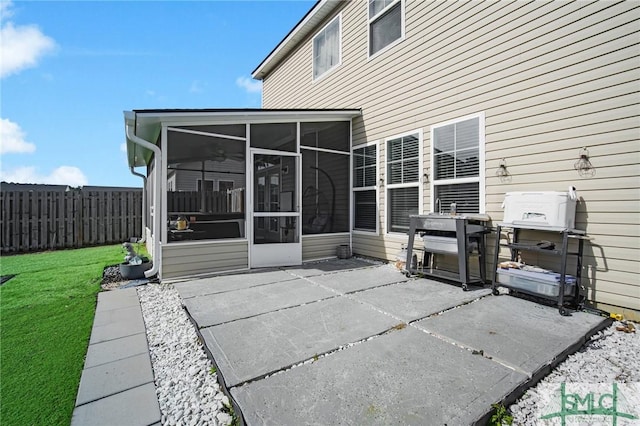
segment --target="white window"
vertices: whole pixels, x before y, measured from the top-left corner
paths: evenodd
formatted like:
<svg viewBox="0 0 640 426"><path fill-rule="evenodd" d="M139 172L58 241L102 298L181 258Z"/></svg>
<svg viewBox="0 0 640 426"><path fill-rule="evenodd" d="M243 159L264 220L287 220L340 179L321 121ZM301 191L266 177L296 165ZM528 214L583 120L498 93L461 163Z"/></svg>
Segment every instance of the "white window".
<svg viewBox="0 0 640 426"><path fill-rule="evenodd" d="M484 114L479 114L432 126L431 131L432 150L431 155L431 163L433 167L433 175L431 181L432 207L433 211L440 210L449 211L451 204L456 203L458 213L484 213L484 171L482 166L484 162Z"/></svg>
<svg viewBox="0 0 640 426"><path fill-rule="evenodd" d="M313 38L313 76L314 80L322 76L326 73L338 66L341 62L341 18L339 14Z"/></svg>
<svg viewBox="0 0 640 426"><path fill-rule="evenodd" d="M373 56L395 42L401 40L404 36L404 0L369 0L368 5L369 29L369 56Z"/></svg>
<svg viewBox="0 0 640 426"><path fill-rule="evenodd" d="M375 143L357 146L353 150L353 229L363 231L378 232L378 201L377 186L378 180L377 157L377 147Z"/></svg>
<svg viewBox="0 0 640 426"><path fill-rule="evenodd" d="M421 208L421 179L422 163L421 159L422 145L422 132L419 130L408 134L388 139L386 143L387 147L386 161L387 167L387 232L407 233L409 229L409 215L420 213Z"/></svg>

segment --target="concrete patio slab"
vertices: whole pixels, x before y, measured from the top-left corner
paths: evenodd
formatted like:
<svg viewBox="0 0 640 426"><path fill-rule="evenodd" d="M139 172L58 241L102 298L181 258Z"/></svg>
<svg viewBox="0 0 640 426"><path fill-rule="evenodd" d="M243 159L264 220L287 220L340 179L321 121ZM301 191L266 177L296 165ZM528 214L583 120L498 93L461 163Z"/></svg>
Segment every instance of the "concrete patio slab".
<svg viewBox="0 0 640 426"><path fill-rule="evenodd" d="M96 400L145 384L149 383L153 384L153 375L150 360L148 353L142 354L89 368L85 368L81 377L76 404L78 406Z"/></svg>
<svg viewBox="0 0 640 426"><path fill-rule="evenodd" d="M333 292L326 290L303 279L295 280L247 288L229 292L190 298L184 300L184 306L195 320L200 328L216 325L235 320L251 317L285 308L312 302L337 296Z"/></svg>
<svg viewBox="0 0 640 426"><path fill-rule="evenodd" d="M577 311L570 316L561 316L556 308L505 295L496 297L488 297L473 303L415 323L416 327L441 336L451 341L476 350L481 350L493 359L533 376L536 372L552 363L556 357L562 358L565 351L573 352L586 341L585 336L606 323L605 318Z"/></svg>
<svg viewBox="0 0 640 426"><path fill-rule="evenodd" d="M490 294L490 289L475 287L470 287L470 291L462 291L461 287L426 279L418 279L355 293L350 297L366 302L407 322L414 321Z"/></svg>
<svg viewBox="0 0 640 426"><path fill-rule="evenodd" d="M101 292L98 295L98 303L96 308L96 312L103 310L121 309L122 308L139 306L139 301L137 295L137 290L134 288L117 291Z"/></svg>
<svg viewBox="0 0 640 426"><path fill-rule="evenodd" d="M406 276L388 265L380 265L343 272L336 274L329 274L317 276L312 276L308 278L312 282L327 286L342 293L346 293L368 289L394 283L405 282L409 280Z"/></svg>
<svg viewBox="0 0 640 426"><path fill-rule="evenodd" d="M101 426L124 425L150 425L161 421L161 415L153 383L148 383L91 403L80 406L74 410L71 422L71 426Z"/></svg>
<svg viewBox="0 0 640 426"><path fill-rule="evenodd" d="M231 392L249 425L264 424L355 424L359 425L376 424L431 425L440 424L469 424L481 418L495 402L512 392L527 376L429 335L412 327L408 327L370 340L318 360L243 386L232 388Z"/></svg>
<svg viewBox="0 0 640 426"><path fill-rule="evenodd" d="M123 337L141 333L145 333L145 327L141 312L136 316L121 318L117 317L119 312L130 312L129 308L109 310L109 315L113 315L114 321L103 325L94 325L92 331L89 344L94 344ZM98 316L101 314L96 311L96 315ZM140 310L139 305L136 310ZM100 312L106 312L105 310Z"/></svg>
<svg viewBox="0 0 640 426"><path fill-rule="evenodd" d="M356 258L350 258L348 259L332 259L324 261L312 262L306 263L300 266L288 267L283 267L282 269L290 273L300 277L308 277L355 269L374 267L377 264Z"/></svg>
<svg viewBox="0 0 640 426"><path fill-rule="evenodd" d="M296 277L282 270L268 270L263 271L233 275L220 276L177 283L173 284L183 299L192 297L225 292L262 285L292 280L296 279Z"/></svg>
<svg viewBox="0 0 640 426"><path fill-rule="evenodd" d="M272 373L350 343L379 334L398 324L392 318L346 298L333 298L319 302L206 328L201 330L202 335L215 360L228 387Z"/></svg>
<svg viewBox="0 0 640 426"><path fill-rule="evenodd" d="M115 322L130 322L135 321L141 316L141 309L139 305L127 307L106 310L104 309L97 312L94 318L94 327L100 327L111 324Z"/></svg>
<svg viewBox="0 0 640 426"><path fill-rule="evenodd" d="M148 344L145 333L141 333L90 345L87 352L84 368L88 368L146 353L148 350Z"/></svg>

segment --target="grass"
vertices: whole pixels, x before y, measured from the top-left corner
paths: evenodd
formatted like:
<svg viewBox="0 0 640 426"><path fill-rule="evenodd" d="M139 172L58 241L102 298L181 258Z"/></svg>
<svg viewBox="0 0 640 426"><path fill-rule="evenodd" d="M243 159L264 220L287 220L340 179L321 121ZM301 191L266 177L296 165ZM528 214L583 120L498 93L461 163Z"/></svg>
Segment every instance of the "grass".
<svg viewBox="0 0 640 426"><path fill-rule="evenodd" d="M120 245L10 256L3 256L0 260L0 275L17 275L0 287L0 421L2 425L66 425L70 423L96 307L96 295L100 289L100 282L104 266L120 263L125 255Z"/></svg>

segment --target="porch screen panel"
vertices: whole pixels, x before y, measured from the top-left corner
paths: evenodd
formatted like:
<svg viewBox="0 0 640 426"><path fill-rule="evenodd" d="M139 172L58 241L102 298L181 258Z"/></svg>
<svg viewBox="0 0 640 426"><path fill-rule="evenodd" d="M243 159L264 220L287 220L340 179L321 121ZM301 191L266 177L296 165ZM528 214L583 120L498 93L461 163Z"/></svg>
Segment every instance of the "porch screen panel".
<svg viewBox="0 0 640 426"><path fill-rule="evenodd" d="M301 149L302 157L302 182L303 186L302 203L302 227L303 235L343 232L349 232L349 155L330 153L308 149Z"/></svg>
<svg viewBox="0 0 640 426"><path fill-rule="evenodd" d="M348 153L350 149L350 122L345 121L339 122L317 122L301 123L301 147L317 148L340 151Z"/></svg>
<svg viewBox="0 0 640 426"><path fill-rule="evenodd" d="M244 237L245 228L245 194L246 180L245 176L246 146L241 127L246 126L191 126L180 128L170 128L168 132L167 151L167 184L168 242L174 242ZM204 130L215 132L225 132L233 134L208 133ZM186 219L186 226L181 219Z"/></svg>

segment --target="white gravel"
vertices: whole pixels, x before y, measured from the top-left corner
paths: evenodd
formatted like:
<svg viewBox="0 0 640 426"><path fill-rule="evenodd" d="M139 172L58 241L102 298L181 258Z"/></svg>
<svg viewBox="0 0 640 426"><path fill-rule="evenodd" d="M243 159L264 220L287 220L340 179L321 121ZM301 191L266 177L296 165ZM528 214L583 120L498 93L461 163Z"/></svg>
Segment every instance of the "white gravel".
<svg viewBox="0 0 640 426"><path fill-rule="evenodd" d="M151 284L139 288L138 292L146 327L163 425L230 425L233 419L229 413L229 400L222 392L211 362L208 358L192 324L183 309L178 292L170 285ZM539 415L545 391L553 384L568 383L581 383L587 385L597 383L640 383L640 329L633 333L624 333L615 329L623 323L617 322L593 336L587 344L560 364L536 386L531 388L515 403L508 407L516 425L539 425Z"/></svg>
<svg viewBox="0 0 640 426"><path fill-rule="evenodd" d="M208 358L191 322L183 309L178 292L172 286L152 284L138 288L156 384L156 389L162 417L162 425L230 425L233 419L229 412L229 401L227 396L223 394L211 362Z"/></svg>
<svg viewBox="0 0 640 426"><path fill-rule="evenodd" d="M621 383L634 384L636 391L640 382L640 330L633 333L626 333L622 331L617 331L616 327L623 326L622 322L615 322L613 325L597 333L577 352L570 356L534 387L530 388L522 397L509 407L513 417L513 425L540 425L540 415L548 400L550 390L557 389L561 383L575 384L575 389L583 395L595 389L594 384L610 384L614 382ZM636 330L639 325L635 324Z"/></svg>

